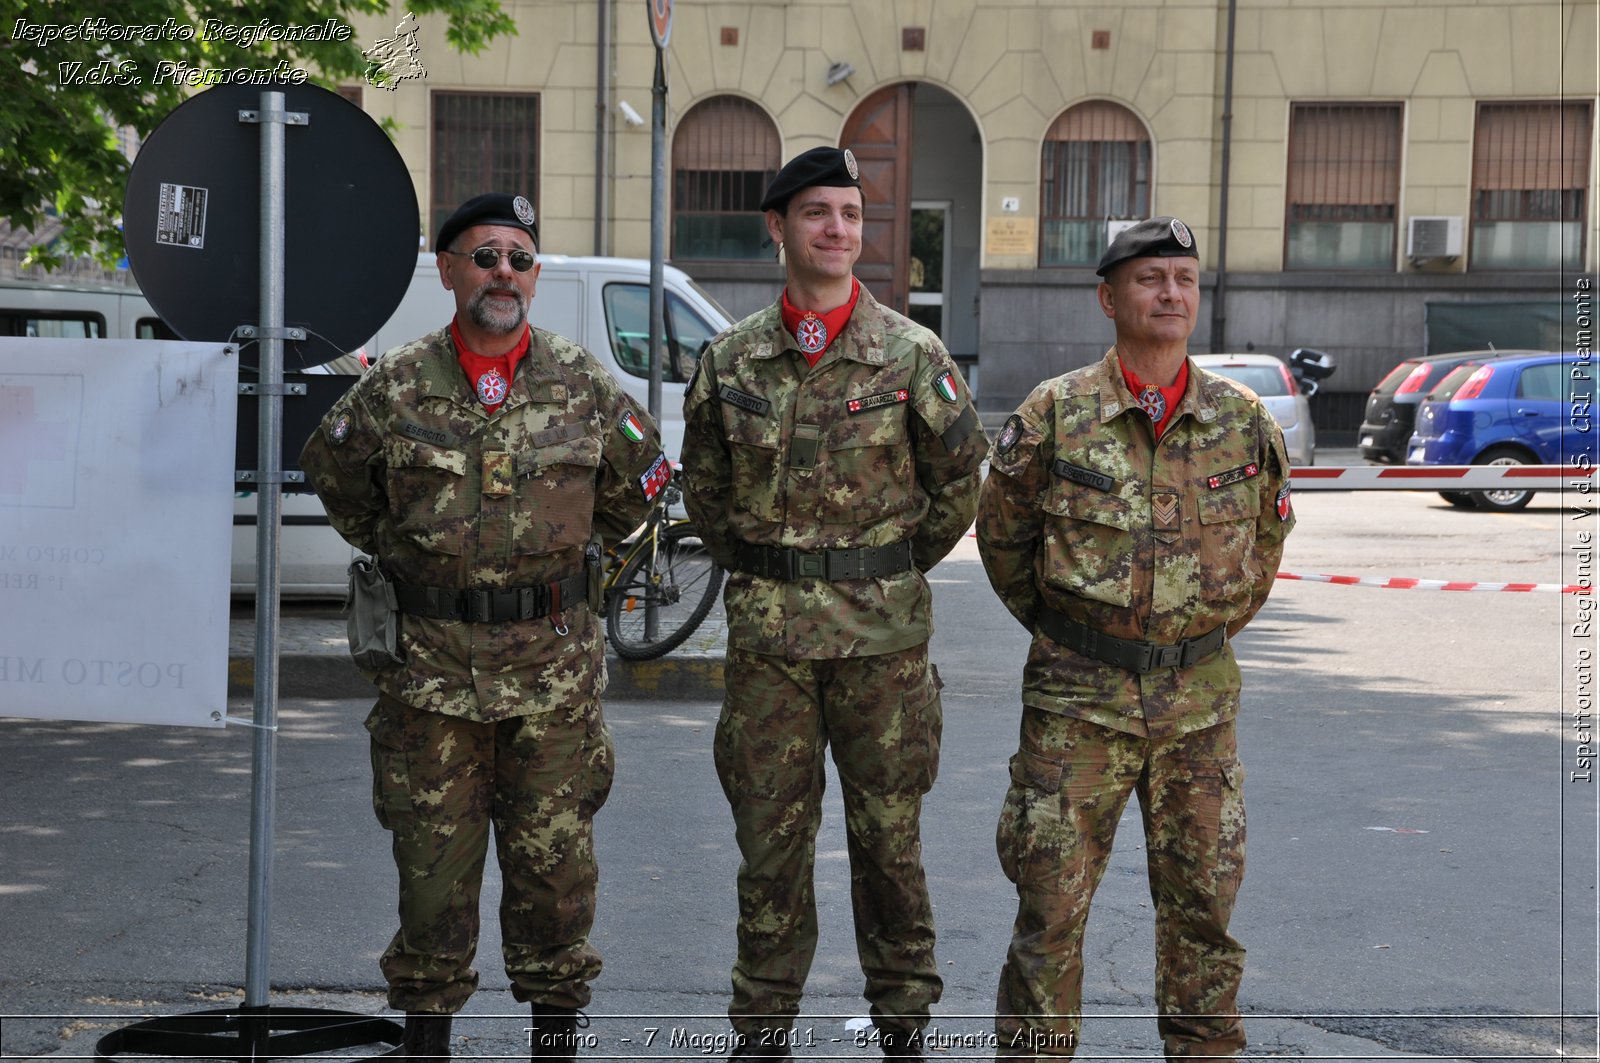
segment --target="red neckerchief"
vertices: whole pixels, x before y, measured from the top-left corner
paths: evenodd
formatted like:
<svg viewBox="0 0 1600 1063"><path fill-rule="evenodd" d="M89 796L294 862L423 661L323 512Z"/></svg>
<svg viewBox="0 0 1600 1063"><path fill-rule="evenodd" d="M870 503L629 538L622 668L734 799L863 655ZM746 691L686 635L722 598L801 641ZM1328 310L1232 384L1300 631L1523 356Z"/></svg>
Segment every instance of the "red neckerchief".
<svg viewBox="0 0 1600 1063"><path fill-rule="evenodd" d="M1140 405L1148 413L1152 413L1153 406L1161 411L1159 419L1151 414L1156 438L1160 438L1186 390L1188 371L1187 358L1182 364L1173 384L1169 386L1143 385L1134 373L1118 360L1125 383ZM1161 399L1158 405L1153 394L1158 394Z"/></svg>
<svg viewBox="0 0 1600 1063"><path fill-rule="evenodd" d="M783 325L801 344L801 352L811 366L815 366L846 325L858 300L860 289L859 281L853 277L850 297L845 304L820 314L795 308L788 299L786 287L781 295L780 309ZM807 350L808 335L812 335L816 326L802 324L809 320L818 321L825 332L823 342L815 351Z"/></svg>
<svg viewBox="0 0 1600 1063"><path fill-rule="evenodd" d="M511 385L517 364L530 348L531 331L525 326L521 340L515 348L503 355L487 357L468 349L454 317L449 328L458 355L458 359L470 385L487 412L492 414L502 405Z"/></svg>

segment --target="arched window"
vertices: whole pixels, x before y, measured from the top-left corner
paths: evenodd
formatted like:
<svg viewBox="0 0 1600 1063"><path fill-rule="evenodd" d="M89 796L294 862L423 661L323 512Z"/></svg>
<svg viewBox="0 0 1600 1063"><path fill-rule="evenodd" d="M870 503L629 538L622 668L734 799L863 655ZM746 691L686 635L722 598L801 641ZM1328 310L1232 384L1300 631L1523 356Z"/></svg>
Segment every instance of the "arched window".
<svg viewBox="0 0 1600 1063"><path fill-rule="evenodd" d="M1107 101L1087 101L1068 109L1051 125L1042 147L1040 266L1095 265L1107 245L1107 221L1144 218L1150 214L1151 143L1143 125L1129 109Z"/></svg>
<svg viewBox="0 0 1600 1063"><path fill-rule="evenodd" d="M769 257L766 227L758 206L765 190L781 166L780 136L770 118L755 103L733 96L716 96L693 105L678 124L673 140L673 245L671 255L674 260L737 260Z"/></svg>

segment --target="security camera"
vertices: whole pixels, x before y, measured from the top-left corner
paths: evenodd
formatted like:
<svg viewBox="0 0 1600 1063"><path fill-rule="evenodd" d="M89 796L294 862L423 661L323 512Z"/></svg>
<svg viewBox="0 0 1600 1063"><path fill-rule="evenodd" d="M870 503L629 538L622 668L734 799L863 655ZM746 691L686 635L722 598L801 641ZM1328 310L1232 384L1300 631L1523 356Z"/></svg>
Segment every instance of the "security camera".
<svg viewBox="0 0 1600 1063"><path fill-rule="evenodd" d="M643 126L645 122L641 115L625 100L620 100L618 106L626 122L631 126Z"/></svg>

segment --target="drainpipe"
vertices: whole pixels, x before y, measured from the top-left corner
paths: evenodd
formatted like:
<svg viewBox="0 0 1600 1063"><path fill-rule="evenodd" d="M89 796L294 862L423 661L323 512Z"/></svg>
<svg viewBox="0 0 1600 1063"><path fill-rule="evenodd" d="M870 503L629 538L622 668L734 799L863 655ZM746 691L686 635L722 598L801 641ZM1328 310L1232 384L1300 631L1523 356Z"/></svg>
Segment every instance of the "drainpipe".
<svg viewBox="0 0 1600 1063"><path fill-rule="evenodd" d="M606 156L606 141L609 112L609 42L610 0L597 0L597 52L596 75L594 185L593 253L597 256L605 254Z"/></svg>
<svg viewBox="0 0 1600 1063"><path fill-rule="evenodd" d="M1217 277L1213 305L1211 335L1211 351L1226 352L1227 242L1230 191L1231 135L1235 41L1236 0L1229 0L1226 36L1225 80L1222 122L1222 146L1217 247Z"/></svg>

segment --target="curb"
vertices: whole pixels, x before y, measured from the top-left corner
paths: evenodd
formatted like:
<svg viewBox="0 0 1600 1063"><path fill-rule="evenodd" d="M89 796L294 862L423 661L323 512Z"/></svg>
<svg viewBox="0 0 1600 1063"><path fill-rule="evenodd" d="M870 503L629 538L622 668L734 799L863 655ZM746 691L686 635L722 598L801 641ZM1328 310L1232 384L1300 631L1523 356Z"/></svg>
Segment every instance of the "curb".
<svg viewBox="0 0 1600 1063"><path fill-rule="evenodd" d="M603 698L618 701L721 701L724 690L724 657L701 653L676 653L651 661L626 661L609 652L604 659L608 681ZM371 699L375 693L373 685L358 671L348 654L291 652L279 654L278 691L280 698L349 699ZM228 667L228 697L233 698L253 698L256 669L254 656L230 656Z"/></svg>

